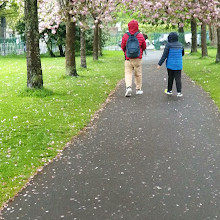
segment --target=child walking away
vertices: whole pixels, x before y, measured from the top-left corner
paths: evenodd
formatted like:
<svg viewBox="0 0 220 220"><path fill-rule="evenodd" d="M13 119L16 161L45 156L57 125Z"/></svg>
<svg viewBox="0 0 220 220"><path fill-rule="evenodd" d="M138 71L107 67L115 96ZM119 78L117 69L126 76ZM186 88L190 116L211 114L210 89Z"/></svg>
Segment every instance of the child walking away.
<svg viewBox="0 0 220 220"><path fill-rule="evenodd" d="M125 56L125 76L126 90L125 95L126 97L130 97L132 93L132 77L134 71L134 73L136 90L136 94L139 95L143 94L142 85L142 56L143 52L146 48L146 43L144 37L138 30L138 22L135 20L133 20L128 23L128 28L129 32L125 33L122 38L122 40L121 47L124 52Z"/></svg>
<svg viewBox="0 0 220 220"><path fill-rule="evenodd" d="M178 40L178 34L175 32L171 32L168 37L168 42L165 47L163 54L158 64L157 68L158 70L166 59L166 66L168 74L168 88L164 90L167 95L172 95L172 92L173 82L175 78L177 93L177 97L182 97L182 85L181 81L182 61L182 56L184 56L184 49L182 45Z"/></svg>

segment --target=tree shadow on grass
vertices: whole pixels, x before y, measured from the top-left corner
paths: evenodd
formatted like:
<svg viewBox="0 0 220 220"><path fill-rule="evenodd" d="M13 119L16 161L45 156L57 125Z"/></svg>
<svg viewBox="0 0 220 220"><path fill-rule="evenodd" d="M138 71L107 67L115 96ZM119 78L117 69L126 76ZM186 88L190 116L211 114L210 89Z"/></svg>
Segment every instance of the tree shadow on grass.
<svg viewBox="0 0 220 220"><path fill-rule="evenodd" d="M69 93L65 92L55 92L51 90L45 88L41 89L32 89L26 88L20 91L18 96L21 97L39 98L44 98L52 96L57 96L55 97L61 96L65 96Z"/></svg>
<svg viewBox="0 0 220 220"><path fill-rule="evenodd" d="M100 60L95 60L92 62L100 64L107 62L106 61L99 59Z"/></svg>
<svg viewBox="0 0 220 220"><path fill-rule="evenodd" d="M214 61L210 63L207 65L212 66L216 66L220 65L220 63L216 63L216 61Z"/></svg>
<svg viewBox="0 0 220 220"><path fill-rule="evenodd" d="M39 89L34 89L24 88L26 89L21 90L19 94L20 97L32 97L43 98L54 95L56 94L51 90L45 88Z"/></svg>
<svg viewBox="0 0 220 220"><path fill-rule="evenodd" d="M63 75L58 79L63 80L68 80L71 79L69 80L76 79L77 80L86 78L90 78L91 76L86 75L82 75L79 73L81 75L76 76L78 77L73 76Z"/></svg>
<svg viewBox="0 0 220 220"><path fill-rule="evenodd" d="M60 80L73 79L77 79L81 77L80 75L76 76L64 75L63 75L59 77Z"/></svg>

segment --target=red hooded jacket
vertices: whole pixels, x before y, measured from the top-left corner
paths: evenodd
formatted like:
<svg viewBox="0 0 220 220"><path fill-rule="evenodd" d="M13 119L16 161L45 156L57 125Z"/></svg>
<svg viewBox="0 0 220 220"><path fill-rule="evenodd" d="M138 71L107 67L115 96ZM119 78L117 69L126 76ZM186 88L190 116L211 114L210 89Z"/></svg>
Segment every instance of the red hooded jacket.
<svg viewBox="0 0 220 220"><path fill-rule="evenodd" d="M139 42L140 50L140 56L137 58L142 59L142 56L143 52L146 48L146 43L144 37L140 32L137 36L136 36ZM128 29L131 35L136 34L134 33L138 32L138 22L135 20L133 20L128 23ZM124 34L122 38L122 40L121 47L125 54L125 59L127 60L132 59L136 59L134 58L128 58L126 55L126 44L129 37L128 34Z"/></svg>

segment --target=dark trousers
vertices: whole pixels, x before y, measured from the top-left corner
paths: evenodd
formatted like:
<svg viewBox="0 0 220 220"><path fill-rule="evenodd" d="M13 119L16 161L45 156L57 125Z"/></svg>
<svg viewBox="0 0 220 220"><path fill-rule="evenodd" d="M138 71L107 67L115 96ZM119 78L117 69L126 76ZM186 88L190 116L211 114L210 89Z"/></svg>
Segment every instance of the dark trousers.
<svg viewBox="0 0 220 220"><path fill-rule="evenodd" d="M175 79L177 92L180 93L181 93L181 89L182 85L181 80L181 70L175 70L167 69L168 75L168 91L172 91L172 88L174 79Z"/></svg>

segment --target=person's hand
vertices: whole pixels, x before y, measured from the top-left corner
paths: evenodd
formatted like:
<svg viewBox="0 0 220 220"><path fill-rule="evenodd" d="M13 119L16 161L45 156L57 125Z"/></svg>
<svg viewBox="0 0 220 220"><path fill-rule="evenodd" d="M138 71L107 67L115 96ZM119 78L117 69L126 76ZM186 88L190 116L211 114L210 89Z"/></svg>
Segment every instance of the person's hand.
<svg viewBox="0 0 220 220"><path fill-rule="evenodd" d="M157 69L159 70L161 66L159 65L157 65Z"/></svg>

